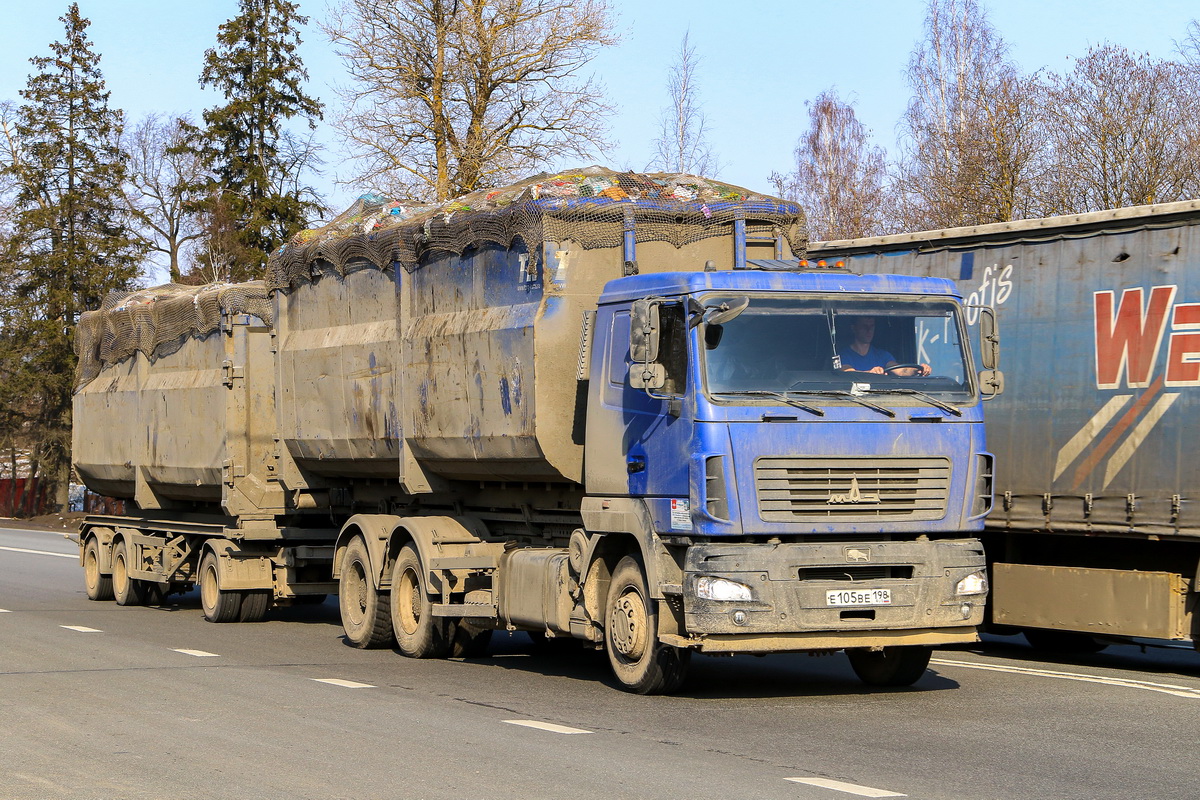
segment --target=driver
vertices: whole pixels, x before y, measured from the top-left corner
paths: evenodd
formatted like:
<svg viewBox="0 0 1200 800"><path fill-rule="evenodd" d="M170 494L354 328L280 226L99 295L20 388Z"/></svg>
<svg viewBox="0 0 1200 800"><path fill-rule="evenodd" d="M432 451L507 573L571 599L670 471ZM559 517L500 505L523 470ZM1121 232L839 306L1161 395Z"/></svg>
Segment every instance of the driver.
<svg viewBox="0 0 1200 800"><path fill-rule="evenodd" d="M890 352L876 347L872 343L875 331L875 317L860 316L853 319L851 329L854 339L849 346L841 348L838 354L845 371L868 372L878 374L890 373L899 376L926 376L931 374L931 367L927 364L911 367L907 366L896 368L898 363Z"/></svg>

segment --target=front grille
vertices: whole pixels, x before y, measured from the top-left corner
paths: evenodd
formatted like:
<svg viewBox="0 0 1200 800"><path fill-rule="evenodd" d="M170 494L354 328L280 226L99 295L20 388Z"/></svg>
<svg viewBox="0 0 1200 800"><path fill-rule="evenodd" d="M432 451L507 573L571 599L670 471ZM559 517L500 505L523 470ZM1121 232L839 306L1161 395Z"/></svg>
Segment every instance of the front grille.
<svg viewBox="0 0 1200 800"><path fill-rule="evenodd" d="M861 566L843 566L799 568L799 580L840 581L868 581L892 579L912 579L914 568L910 565L876 565L867 567Z"/></svg>
<svg viewBox="0 0 1200 800"><path fill-rule="evenodd" d="M924 520L940 519L945 515L950 479L950 461L940 458L860 459L856 458L764 457L755 462L755 475L760 517L769 522L817 521Z"/></svg>

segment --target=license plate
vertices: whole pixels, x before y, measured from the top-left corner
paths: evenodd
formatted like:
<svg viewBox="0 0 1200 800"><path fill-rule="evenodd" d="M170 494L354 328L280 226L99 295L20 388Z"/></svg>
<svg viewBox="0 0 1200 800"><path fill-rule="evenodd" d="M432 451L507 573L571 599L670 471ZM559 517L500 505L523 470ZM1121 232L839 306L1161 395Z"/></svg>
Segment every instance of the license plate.
<svg viewBox="0 0 1200 800"><path fill-rule="evenodd" d="M891 604L891 589L880 589L849 590L831 590L826 593L827 606L833 607L856 606L874 606Z"/></svg>

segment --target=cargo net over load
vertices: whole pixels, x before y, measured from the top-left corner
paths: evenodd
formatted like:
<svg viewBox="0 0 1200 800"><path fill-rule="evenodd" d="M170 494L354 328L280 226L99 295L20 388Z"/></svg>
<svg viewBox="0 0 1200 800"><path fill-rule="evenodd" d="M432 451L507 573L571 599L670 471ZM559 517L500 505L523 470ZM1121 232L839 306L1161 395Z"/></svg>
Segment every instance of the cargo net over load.
<svg viewBox="0 0 1200 800"><path fill-rule="evenodd" d="M171 284L135 291L111 292L98 310L83 313L78 324L75 345L77 357L76 391L98 376L104 368L120 363L139 352L152 360L177 352L191 338L202 339L220 329L222 315L246 313L273 327L273 307L268 287L263 280L234 284L221 283L198 286Z"/></svg>
<svg viewBox="0 0 1200 800"><path fill-rule="evenodd" d="M707 238L730 235L735 220L744 220L748 237L784 237L795 255L802 255L806 246L803 211L794 203L697 176L671 173L636 174L594 166L550 175L544 173L503 188L483 190L432 206L369 195L362 196L352 207L322 228L302 231L270 257L268 283L272 289L287 289L309 281L323 269L331 268L340 275L370 265L384 269L396 265L410 273L419 267L423 254L439 251L460 255L469 248L488 244L508 248L519 237L533 253L541 241L571 241L586 249L621 247L626 230L632 228L636 242L666 241L678 248Z"/></svg>

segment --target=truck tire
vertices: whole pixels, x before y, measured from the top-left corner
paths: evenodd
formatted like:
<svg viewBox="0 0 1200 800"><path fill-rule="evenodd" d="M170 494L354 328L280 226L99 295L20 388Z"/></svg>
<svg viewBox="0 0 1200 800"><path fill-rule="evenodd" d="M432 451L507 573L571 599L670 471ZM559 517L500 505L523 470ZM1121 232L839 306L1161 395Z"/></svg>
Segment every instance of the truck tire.
<svg viewBox="0 0 1200 800"><path fill-rule="evenodd" d="M1071 655L1090 654L1100 652L1106 648L1107 644L1085 633L1070 631L1047 629L1024 629L1022 633L1031 647L1041 652L1052 654Z"/></svg>
<svg viewBox="0 0 1200 800"><path fill-rule="evenodd" d="M241 614L242 596L240 592L222 590L220 585L219 564L215 554L209 550L201 560L199 574L200 593L203 615L208 622L223 623L236 621Z"/></svg>
<svg viewBox="0 0 1200 800"><path fill-rule="evenodd" d="M677 689L684 680L690 660L691 651L658 643L657 607L647 590L646 578L640 562L634 556L626 556L618 564L613 574L606 604L604 642L611 668L622 689L644 695L668 693Z"/></svg>
<svg viewBox="0 0 1200 800"><path fill-rule="evenodd" d="M116 603L121 606L134 606L143 604L145 596L145 588L142 581L131 578L128 571L128 550L125 541L121 540L114 547L112 557L112 587Z"/></svg>
<svg viewBox="0 0 1200 800"><path fill-rule="evenodd" d="M340 614L347 644L362 649L373 649L390 645L392 640L392 627L390 617L388 597L375 589L367 546L361 537L356 536L350 541L343 558L339 588L339 602Z"/></svg>
<svg viewBox="0 0 1200 800"><path fill-rule="evenodd" d="M933 649L926 646L891 646L879 651L852 649L846 652L853 670L863 683L873 686L890 687L899 687L910 686L925 674Z"/></svg>
<svg viewBox="0 0 1200 800"><path fill-rule="evenodd" d="M412 658L444 658L451 654L452 647L453 622L445 618L434 617L432 613L432 602L428 594L424 571L416 548L411 544L406 544L399 553L392 572L391 619L398 648L403 655Z"/></svg>
<svg viewBox="0 0 1200 800"><path fill-rule="evenodd" d="M258 622L262 620L270 606L272 598L272 592L268 590L243 591L239 618L239 622Z"/></svg>
<svg viewBox="0 0 1200 800"><path fill-rule="evenodd" d="M112 575L102 575L100 571L99 544L97 537L91 535L88 539L84 549L84 566L86 594L89 599L95 601L106 601L114 599Z"/></svg>

